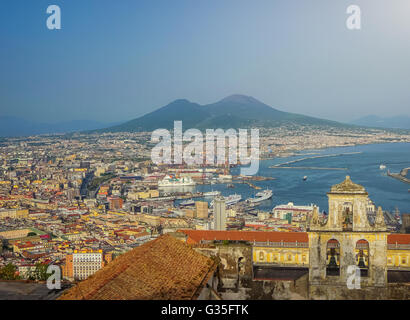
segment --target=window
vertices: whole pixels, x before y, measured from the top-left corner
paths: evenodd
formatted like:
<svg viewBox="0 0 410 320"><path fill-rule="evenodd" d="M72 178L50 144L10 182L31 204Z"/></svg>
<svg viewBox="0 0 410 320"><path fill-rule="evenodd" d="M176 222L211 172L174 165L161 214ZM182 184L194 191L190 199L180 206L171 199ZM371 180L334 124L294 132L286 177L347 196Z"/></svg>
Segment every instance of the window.
<svg viewBox="0 0 410 320"><path fill-rule="evenodd" d="M289 254L288 257L288 261L291 261L292 259L292 255Z"/></svg>
<svg viewBox="0 0 410 320"><path fill-rule="evenodd" d="M407 259L408 258L404 257L402 259L402 264L407 264Z"/></svg>

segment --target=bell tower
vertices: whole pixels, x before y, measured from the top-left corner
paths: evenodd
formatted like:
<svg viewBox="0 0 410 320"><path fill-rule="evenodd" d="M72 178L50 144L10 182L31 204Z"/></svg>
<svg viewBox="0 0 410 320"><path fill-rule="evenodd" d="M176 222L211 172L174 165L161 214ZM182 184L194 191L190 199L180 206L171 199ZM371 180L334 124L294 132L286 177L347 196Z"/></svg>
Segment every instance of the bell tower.
<svg viewBox="0 0 410 320"><path fill-rule="evenodd" d="M353 182L347 175L344 181L331 187L330 192L327 193L329 204L329 213L326 220L320 220L316 207L313 213L308 229L310 253L309 281L311 285L337 285L345 287L349 276L348 270L352 270L351 266L355 266L360 269L360 282L362 287L370 286L385 286L387 282L387 230L382 209L379 206L375 220L369 221L367 209L369 201L368 194L364 187Z"/></svg>

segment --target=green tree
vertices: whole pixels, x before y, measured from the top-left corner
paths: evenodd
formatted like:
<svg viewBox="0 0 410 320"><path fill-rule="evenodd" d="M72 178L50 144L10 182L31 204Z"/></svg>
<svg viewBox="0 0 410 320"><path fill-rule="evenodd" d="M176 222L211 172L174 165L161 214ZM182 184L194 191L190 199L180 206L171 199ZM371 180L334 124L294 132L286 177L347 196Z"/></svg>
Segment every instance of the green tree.
<svg viewBox="0 0 410 320"><path fill-rule="evenodd" d="M5 280L14 280L19 279L19 276L16 275L17 267L10 263L0 269L0 279Z"/></svg>
<svg viewBox="0 0 410 320"><path fill-rule="evenodd" d="M35 273L36 280L45 281L46 281L48 277L47 272L48 265L46 264L38 263L34 266L36 266Z"/></svg>

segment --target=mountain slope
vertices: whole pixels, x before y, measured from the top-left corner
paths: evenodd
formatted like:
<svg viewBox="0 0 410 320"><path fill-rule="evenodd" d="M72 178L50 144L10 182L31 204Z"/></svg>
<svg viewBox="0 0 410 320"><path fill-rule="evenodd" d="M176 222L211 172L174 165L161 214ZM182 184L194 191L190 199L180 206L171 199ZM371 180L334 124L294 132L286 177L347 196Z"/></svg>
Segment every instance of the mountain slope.
<svg viewBox="0 0 410 320"><path fill-rule="evenodd" d="M114 132L124 132L128 131L132 132L147 131L152 131L161 128L170 129L174 127L174 120L182 120L184 126L193 127L204 119L210 117L210 113L198 104L187 101L189 100L181 99L173 102L163 107L141 117L103 130L99 130L97 131Z"/></svg>
<svg viewBox="0 0 410 320"><path fill-rule="evenodd" d="M177 100L163 107L141 117L116 126L100 130L96 130L93 132L127 132L152 131L159 128L172 129L174 125L174 120L183 120L183 129L194 128L202 129L211 128L247 128L251 126L276 126L286 123L291 123L322 126L331 126L335 127L346 126L351 126L336 122L302 115L285 112L275 109L251 97L242 95L232 95L215 103L202 106L185 100Z"/></svg>
<svg viewBox="0 0 410 320"><path fill-rule="evenodd" d="M405 115L385 118L380 117L373 115L369 115L353 121L350 123L357 125L371 127L389 128L402 129L410 129L410 117Z"/></svg>

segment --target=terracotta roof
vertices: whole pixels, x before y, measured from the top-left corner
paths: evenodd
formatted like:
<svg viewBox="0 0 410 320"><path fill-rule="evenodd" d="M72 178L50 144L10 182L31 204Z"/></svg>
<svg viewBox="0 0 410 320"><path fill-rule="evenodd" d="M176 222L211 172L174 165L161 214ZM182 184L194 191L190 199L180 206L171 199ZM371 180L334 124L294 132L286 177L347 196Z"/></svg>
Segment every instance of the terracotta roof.
<svg viewBox="0 0 410 320"><path fill-rule="evenodd" d="M387 238L387 243L390 244L410 244L410 234L389 234Z"/></svg>
<svg viewBox="0 0 410 320"><path fill-rule="evenodd" d="M221 231L187 230L180 230L188 236L187 243L189 244L198 243L202 240L222 240L260 242L282 242L308 242L308 234L304 232L273 232L251 231Z"/></svg>
<svg viewBox="0 0 410 320"><path fill-rule="evenodd" d="M199 293L199 289L203 287L216 268L215 261L197 252L183 242L167 234L130 251L120 256L86 280L71 288L59 298L63 300L142 300L146 299L161 300L195 299Z"/></svg>

